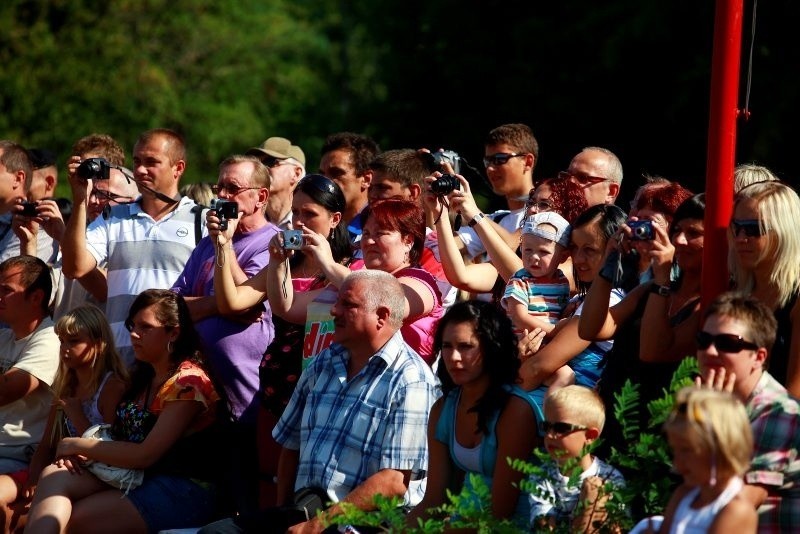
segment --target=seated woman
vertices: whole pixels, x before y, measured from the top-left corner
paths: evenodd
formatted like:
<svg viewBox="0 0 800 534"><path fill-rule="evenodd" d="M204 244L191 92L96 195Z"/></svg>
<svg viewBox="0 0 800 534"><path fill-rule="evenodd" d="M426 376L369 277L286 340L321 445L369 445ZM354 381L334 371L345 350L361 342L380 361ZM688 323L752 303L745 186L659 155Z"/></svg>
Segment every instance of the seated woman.
<svg viewBox="0 0 800 534"><path fill-rule="evenodd" d="M432 509L447 503L447 490L458 492L462 486L470 486L468 474L477 474L483 477L491 489L491 507L493 515L499 519L511 518L524 527L529 523L530 505L526 494L522 493L518 486L524 475L509 465L508 458L528 459L539 442L537 428L543 419L540 409L531 402L526 393L516 385L519 363L510 320L490 303L479 301L467 301L455 304L444 316L437 327L434 348L442 352L438 372L444 394L432 407L428 425L429 469L425 496L409 515L409 524L416 527L418 519L424 519L433 513Z"/></svg>
<svg viewBox="0 0 800 534"><path fill-rule="evenodd" d="M414 201L398 199L387 199L373 202L362 213L363 224L361 246L364 267L391 273L401 282L406 298L405 318L401 332L406 342L428 363L432 365L435 354L431 347L436 323L443 314L442 298L435 279L430 273L419 267L425 236L424 214L422 208ZM296 320L305 315L310 303L317 299L322 292L330 293L333 302L336 297L336 290L350 270L334 261L325 242L304 227L302 249L315 256L330 285L323 290L302 293L293 291L284 284L288 272L285 260L287 256L281 234L274 237L270 247L271 258L268 270L268 291L273 312L289 320ZM332 335L332 328L326 334Z"/></svg>
<svg viewBox="0 0 800 534"><path fill-rule="evenodd" d="M138 296L131 307L126 324L130 332L136 359L130 386L118 408L114 433L117 441L102 441L78 437L61 439L56 454L58 460L43 471L30 511L27 528L28 532L93 532L103 525L117 532L146 533L166 529L199 526L208 522L214 511L214 462L207 459L219 457L220 450L214 437L220 399L206 371L197 346L198 337L183 298L168 290L147 290ZM125 493L102 482L80 464L83 458L125 468L144 469L144 483Z"/></svg>

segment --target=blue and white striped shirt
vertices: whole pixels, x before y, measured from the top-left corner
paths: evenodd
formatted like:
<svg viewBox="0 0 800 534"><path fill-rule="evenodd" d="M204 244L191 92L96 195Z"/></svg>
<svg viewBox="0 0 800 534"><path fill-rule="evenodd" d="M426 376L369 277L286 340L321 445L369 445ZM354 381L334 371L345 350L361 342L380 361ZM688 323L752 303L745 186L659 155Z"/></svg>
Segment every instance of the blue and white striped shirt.
<svg viewBox="0 0 800 534"><path fill-rule="evenodd" d="M429 367L403 340L398 331L368 362L360 372L348 381L347 374L348 350L336 343L317 356L303 373L284 413L273 432L273 437L285 448L299 451L299 462L295 490L311 486L325 488L333 502L338 502L372 475L383 469L410 471L412 481L405 496L405 505L415 506L423 496L428 457L427 442L427 425L429 412L439 393L435 379Z"/></svg>

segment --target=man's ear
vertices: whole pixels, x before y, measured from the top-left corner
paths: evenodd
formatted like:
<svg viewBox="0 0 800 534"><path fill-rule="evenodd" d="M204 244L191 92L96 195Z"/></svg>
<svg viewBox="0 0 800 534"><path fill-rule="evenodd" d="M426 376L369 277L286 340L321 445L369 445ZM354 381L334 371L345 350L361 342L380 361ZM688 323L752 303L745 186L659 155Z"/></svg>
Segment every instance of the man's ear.
<svg viewBox="0 0 800 534"><path fill-rule="evenodd" d="M54 192L57 182L56 176L52 174L48 174L45 176L46 190L45 188L46 193L46 197L54 196L52 193Z"/></svg>
<svg viewBox="0 0 800 534"><path fill-rule="evenodd" d="M765 347L760 347L756 353L756 357L755 361L763 371L765 367L765 363L767 359L768 355L768 351Z"/></svg>
<svg viewBox="0 0 800 534"><path fill-rule="evenodd" d="M422 188L420 184L413 183L408 186L411 200L417 202L420 197L422 193Z"/></svg>
<svg viewBox="0 0 800 534"><path fill-rule="evenodd" d="M37 288L31 292L28 296L28 301L30 301L37 309L41 309L44 297L44 289Z"/></svg>
<svg viewBox="0 0 800 534"><path fill-rule="evenodd" d="M530 170L532 173L532 170L535 164L535 156L531 153L527 153L524 159L525 168L525 172L529 172Z"/></svg>
<svg viewBox="0 0 800 534"><path fill-rule="evenodd" d="M185 169L186 163L184 160L179 160L173 165L175 168L175 178L180 178L180 177L183 173Z"/></svg>
<svg viewBox="0 0 800 534"><path fill-rule="evenodd" d="M388 322L390 318L391 312L387 306L382 306L380 305L376 308L375 313L378 319L378 327L382 328L388 325Z"/></svg>
<svg viewBox="0 0 800 534"><path fill-rule="evenodd" d="M269 190L265 187L263 187L258 190L258 197L257 206L259 207L263 206L267 203L269 196Z"/></svg>
<svg viewBox="0 0 800 534"><path fill-rule="evenodd" d="M607 201L609 204L613 204L618 196L620 191L620 184L615 182L609 182L609 192L607 197Z"/></svg>
<svg viewBox="0 0 800 534"><path fill-rule="evenodd" d="M362 180L361 190L366 192L368 188L371 183L373 175L373 170L369 169L361 176Z"/></svg>

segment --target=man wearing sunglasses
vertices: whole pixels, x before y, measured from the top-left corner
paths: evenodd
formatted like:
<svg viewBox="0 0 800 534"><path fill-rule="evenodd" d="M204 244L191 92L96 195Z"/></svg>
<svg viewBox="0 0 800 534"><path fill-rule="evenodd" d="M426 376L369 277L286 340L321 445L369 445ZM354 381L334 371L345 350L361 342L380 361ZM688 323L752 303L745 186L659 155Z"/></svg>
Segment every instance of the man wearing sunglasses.
<svg viewBox="0 0 800 534"><path fill-rule="evenodd" d="M582 186L588 203L589 207L600 204L613 204L619 194L623 176L622 166L617 156L609 150L601 147L587 147L574 157L566 171L562 171L557 175L561 178L571 179Z"/></svg>
<svg viewBox="0 0 800 534"><path fill-rule="evenodd" d="M252 148L247 151L246 155L257 157L269 169L270 179L270 186L268 199L266 205L266 215L268 220L282 230L291 229L292 219L291 211L293 194L295 186L305 174L305 165L306 161L304 153L300 147L292 144L290 140L282 137L271 137L263 142L261 146Z"/></svg>
<svg viewBox="0 0 800 534"><path fill-rule="evenodd" d="M495 194L505 197L509 210L501 210L485 216L495 224L495 228L508 244L516 249L519 241L519 229L525 213L525 202L533 185L532 173L538 159L539 150L538 143L530 128L523 124L504 124L490 131L486 141L483 161L488 179ZM471 227L478 221L465 221L457 233L460 238L459 248L466 257L472 258L486 251L480 239Z"/></svg>
<svg viewBox="0 0 800 534"><path fill-rule="evenodd" d="M702 329L697 336L697 356L701 371L698 385L730 391L745 404L753 433L754 453L750 469L744 476L746 485L742 491L743 496L759 510L759 532L800 532L800 460L797 455L800 444L800 404L766 370L770 350L776 338L777 322L772 311L761 302L747 295L731 292L719 296L705 312Z"/></svg>

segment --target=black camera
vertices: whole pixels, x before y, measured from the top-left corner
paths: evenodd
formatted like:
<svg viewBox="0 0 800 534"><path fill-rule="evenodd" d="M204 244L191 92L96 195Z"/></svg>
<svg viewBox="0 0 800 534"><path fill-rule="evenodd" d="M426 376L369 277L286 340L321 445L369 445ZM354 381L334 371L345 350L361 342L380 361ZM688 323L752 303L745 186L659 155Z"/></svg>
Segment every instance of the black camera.
<svg viewBox="0 0 800 534"><path fill-rule="evenodd" d="M25 201L20 204L23 209L17 214L22 216L31 217L37 217L37 202Z"/></svg>
<svg viewBox="0 0 800 534"><path fill-rule="evenodd" d="M211 200L210 208L215 211L217 216L219 219L219 227L221 231L227 230L229 219L238 219L238 203L233 201L229 201L217 198Z"/></svg>
<svg viewBox="0 0 800 534"><path fill-rule="evenodd" d="M80 163L76 171L77 175L84 180L108 180L110 175L111 165L105 158L88 158Z"/></svg>
<svg viewBox="0 0 800 534"><path fill-rule="evenodd" d="M445 174L429 184L432 193L439 195L446 195L455 190L460 189L460 183L458 179L455 175Z"/></svg>
<svg viewBox="0 0 800 534"><path fill-rule="evenodd" d="M631 221L627 223L632 232L631 240L644 241L654 240L655 234L652 221L646 220L641 220L639 221Z"/></svg>
<svg viewBox="0 0 800 534"><path fill-rule="evenodd" d="M301 230L286 230L282 232L283 240L283 245L284 249L289 250L299 250L303 245L303 236Z"/></svg>
<svg viewBox="0 0 800 534"><path fill-rule="evenodd" d="M457 152L450 150L445 150L432 153L434 163L437 169L442 169L444 163L448 163L451 165L452 169L455 174L460 174L460 166L461 158Z"/></svg>

